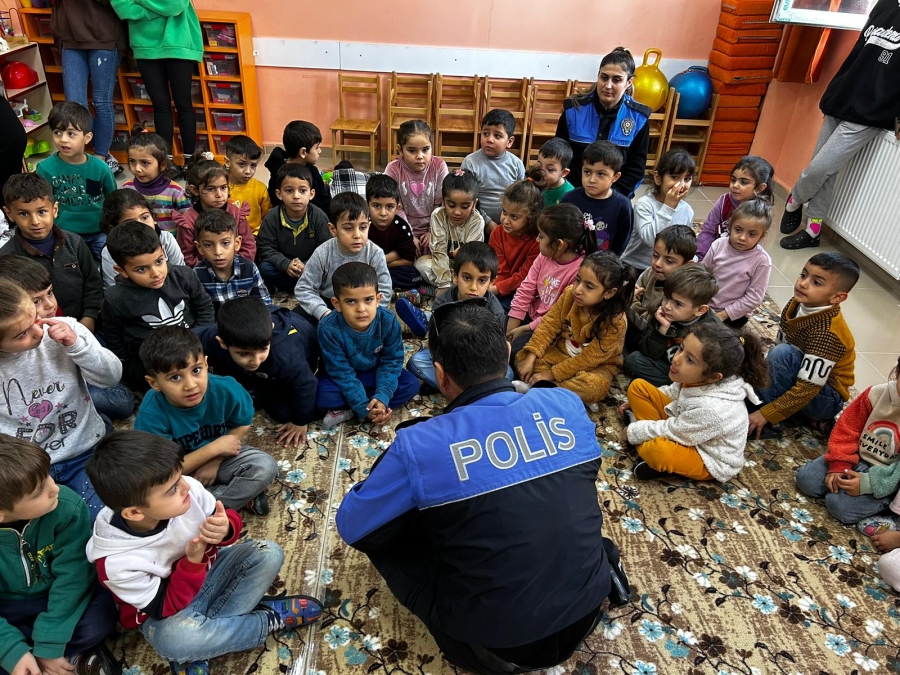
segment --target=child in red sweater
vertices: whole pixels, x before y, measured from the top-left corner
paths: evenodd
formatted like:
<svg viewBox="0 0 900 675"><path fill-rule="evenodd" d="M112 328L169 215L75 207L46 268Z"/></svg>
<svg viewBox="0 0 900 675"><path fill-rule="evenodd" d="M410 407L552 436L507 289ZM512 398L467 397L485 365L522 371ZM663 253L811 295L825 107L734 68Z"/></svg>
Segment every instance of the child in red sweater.
<svg viewBox="0 0 900 675"><path fill-rule="evenodd" d="M543 173L539 168L534 168L525 180L517 181L507 188L501 200L501 208L500 227L495 228L490 234L489 245L496 251L499 261L498 275L489 290L497 297L504 310L508 312L515 293L527 274L540 251L537 239L537 219L543 207L543 196L538 184L542 181Z"/></svg>

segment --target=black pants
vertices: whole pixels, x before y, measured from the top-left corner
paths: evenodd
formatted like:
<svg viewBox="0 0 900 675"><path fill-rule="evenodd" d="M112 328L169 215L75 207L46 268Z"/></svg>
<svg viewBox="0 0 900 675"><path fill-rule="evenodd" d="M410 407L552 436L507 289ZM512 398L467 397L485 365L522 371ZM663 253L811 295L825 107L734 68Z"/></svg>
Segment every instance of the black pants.
<svg viewBox="0 0 900 675"><path fill-rule="evenodd" d="M593 631L601 616L600 607L554 635L534 643L514 648L492 650L456 640L438 628L432 615L437 575L435 568L428 563L420 548L391 548L391 550L367 553L369 558L399 602L423 621L446 659L460 668L483 675L504 675L549 668L568 659L581 641Z"/></svg>
<svg viewBox="0 0 900 675"><path fill-rule="evenodd" d="M0 206L3 206L2 189L6 182L11 176L22 172L23 155L27 144L27 138L25 130L6 99L0 95Z"/></svg>
<svg viewBox="0 0 900 675"><path fill-rule="evenodd" d="M138 66L154 108L154 120L155 130L167 143L171 153L174 133L174 128L171 108L173 99L177 114L184 155L193 155L196 145L197 120L191 97L192 76L197 72L197 65L193 60L165 58L163 59L138 59Z"/></svg>
<svg viewBox="0 0 900 675"><path fill-rule="evenodd" d="M66 645L64 655L73 656L93 648L101 642L113 631L118 617L118 613L111 595L106 589L97 586L93 596L75 627L72 637ZM22 633L30 644L35 620L39 614L46 611L48 607L48 597L29 600L0 600L0 617ZM6 671L0 668L0 675L8 675Z"/></svg>

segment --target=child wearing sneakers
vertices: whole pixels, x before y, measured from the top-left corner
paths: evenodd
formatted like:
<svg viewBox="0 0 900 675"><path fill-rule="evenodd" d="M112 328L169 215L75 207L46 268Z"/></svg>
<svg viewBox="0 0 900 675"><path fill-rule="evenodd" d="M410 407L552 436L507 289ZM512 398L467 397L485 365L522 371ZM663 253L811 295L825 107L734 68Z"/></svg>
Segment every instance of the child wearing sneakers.
<svg viewBox="0 0 900 675"><path fill-rule="evenodd" d="M776 438L782 435L781 421L798 413L813 421L831 421L842 409L854 381L855 341L841 312L841 305L859 278L859 268L853 260L840 254L824 253L809 258L794 286L794 296L782 311L778 343L768 351L766 360L772 384L757 392L764 405L750 414L750 435L759 438Z"/></svg>
<svg viewBox="0 0 900 675"><path fill-rule="evenodd" d="M815 498L823 499L828 512L839 521L846 524L859 523L860 531L871 536L878 533L886 519L877 516L888 508L900 484L900 457L896 430L900 425L900 386L897 379L900 359L889 381L866 389L849 404L837 421L828 441L828 449L825 454L799 468L796 473L796 483L801 492Z"/></svg>
<svg viewBox="0 0 900 675"><path fill-rule="evenodd" d="M496 296L489 289L497 275L499 267L499 260L497 254L490 245L482 242L469 242L460 247L453 261L453 284L449 291L436 298L432 306L433 311L444 304L481 298L485 299L486 306L495 316L505 331L506 323L506 315L502 306ZM417 337L422 338L426 336L431 315L414 306L404 298L399 298L396 304L396 313ZM423 348L409 358L406 368L423 382L437 389L430 349Z"/></svg>
<svg viewBox="0 0 900 675"><path fill-rule="evenodd" d="M363 262L373 267L377 274L377 287L382 307L387 308L391 300L392 286L384 252L367 238L370 227L368 207L364 198L355 192L344 192L335 196L331 203L331 221L328 227L334 237L317 247L307 263L294 291L299 304L293 309L315 326L332 311L332 298L335 294L332 284L332 276L337 268L348 262Z"/></svg>
<svg viewBox="0 0 900 675"><path fill-rule="evenodd" d="M138 628L156 651L168 659L176 675L209 675L208 659L234 652L262 647L270 633L309 624L321 617L322 604L312 597L293 595L266 597L281 568L284 554L277 544L267 540L237 542L242 530L242 520L236 511L227 509L197 480L183 474L182 447L168 439L135 430L114 432L101 444L87 469L105 505L86 549L87 559L96 566L100 582L113 593L119 606L119 621L125 629Z"/></svg>
<svg viewBox="0 0 900 675"><path fill-rule="evenodd" d="M373 174L366 183L366 197L372 226L369 230L369 239L384 251L388 268L394 288L406 290L421 287L424 278L414 265L416 258L416 244L411 227L397 212L400 202L400 190L397 181L387 174Z"/></svg>
<svg viewBox="0 0 900 675"><path fill-rule="evenodd" d="M0 547L0 672L27 675L76 672L112 674L115 660L102 641L114 630L117 612L111 596L96 584L95 573L83 552L91 533L89 510L81 497L65 486L58 486L50 475L50 457L42 448L26 440L0 434Z"/></svg>
<svg viewBox="0 0 900 675"><path fill-rule="evenodd" d="M390 419L393 408L405 404L419 391L418 379L403 369L404 349L400 325L393 313L380 305L379 278L373 267L361 262L348 262L337 268L332 277L334 295L331 301L335 311L325 316L318 325L318 336L327 375L320 375L316 403L319 408L328 411L322 426L327 429L355 417L381 425Z"/></svg>
<svg viewBox="0 0 900 675"><path fill-rule="evenodd" d="M184 472L202 483L229 508L236 509L247 507L259 516L270 512L265 491L277 475L278 469L274 459L263 451L242 443L253 419L254 411L251 397L233 378L207 374L207 361L199 338L188 328L171 326L157 329L142 345L140 354L151 390L144 398L134 421L134 428L174 440L185 451Z"/></svg>

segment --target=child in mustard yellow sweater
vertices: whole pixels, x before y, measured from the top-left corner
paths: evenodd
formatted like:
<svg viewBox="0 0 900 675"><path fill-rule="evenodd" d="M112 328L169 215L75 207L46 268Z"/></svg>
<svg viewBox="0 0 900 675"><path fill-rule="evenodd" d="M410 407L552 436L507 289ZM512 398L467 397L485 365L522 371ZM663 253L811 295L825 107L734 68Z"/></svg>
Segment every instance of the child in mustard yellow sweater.
<svg viewBox="0 0 900 675"><path fill-rule="evenodd" d="M254 177L262 155L262 149L254 140L243 134L229 138L225 148L226 154L225 164L228 174L229 197L239 208L245 203L249 204L248 225L254 236L258 235L262 220L271 207L267 186Z"/></svg>
<svg viewBox="0 0 900 675"><path fill-rule="evenodd" d="M572 285L568 287L545 316L528 343L516 357L516 365L521 381L515 384L520 391L545 379L574 392L589 406L605 398L612 380L621 368L626 325L626 311L632 296L625 265L612 252L595 252L584 259Z"/></svg>

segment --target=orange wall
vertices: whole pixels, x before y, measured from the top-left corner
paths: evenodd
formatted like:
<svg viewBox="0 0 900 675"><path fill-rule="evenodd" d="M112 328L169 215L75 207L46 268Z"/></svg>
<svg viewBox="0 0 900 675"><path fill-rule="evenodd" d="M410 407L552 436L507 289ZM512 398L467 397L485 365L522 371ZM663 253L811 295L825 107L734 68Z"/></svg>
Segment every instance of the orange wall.
<svg viewBox="0 0 900 675"><path fill-rule="evenodd" d="M859 32L853 31L834 30L828 46L820 79L814 84L787 83L772 81L767 92L751 152L768 159L775 169L775 181L789 191L794 182L810 160L821 125L822 115L819 109L819 101L827 86L856 41Z"/></svg>
<svg viewBox="0 0 900 675"><path fill-rule="evenodd" d="M196 8L251 12L254 36L378 43L596 54L600 56L621 44L638 54L651 47L661 47L665 58L696 59L705 63L710 50L721 4L720 0L631 0L625 5L616 0L559 0L552 5L511 0L461 0L429 2L405 0L344 0L335 13L335 6L326 2L301 3L285 0L195 0ZM279 143L284 124L291 119L304 118L318 125L326 137L324 145L331 145L327 129L337 114L337 71L293 68L258 67L258 79L264 143ZM403 73L403 63L397 63L396 70ZM603 31L615 22L614 29ZM339 17L353 17L349 22Z"/></svg>

